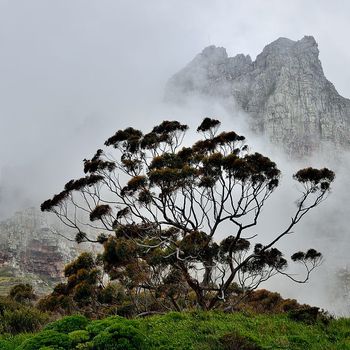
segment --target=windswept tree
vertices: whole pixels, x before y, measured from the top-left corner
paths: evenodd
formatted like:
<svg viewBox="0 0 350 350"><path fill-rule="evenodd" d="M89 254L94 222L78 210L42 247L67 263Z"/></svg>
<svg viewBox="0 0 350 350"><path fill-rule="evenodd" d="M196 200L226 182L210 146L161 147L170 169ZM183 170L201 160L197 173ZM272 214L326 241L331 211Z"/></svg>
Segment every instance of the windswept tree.
<svg viewBox="0 0 350 350"><path fill-rule="evenodd" d="M267 238L251 232L252 227L258 233L258 221L267 200L279 185L280 172L274 162L259 153L250 153L243 137L233 131L219 132L220 121L206 117L196 131L203 136L191 146L184 147L183 142L188 126L175 121L165 121L146 134L131 127L118 131L104 143L111 149L107 151L98 150L92 158L84 161L85 177L69 181L61 192L40 205L43 211L53 212L66 225L76 230L76 241L96 241L104 245L103 260L105 269L111 277L119 280L128 288L137 290L141 288L169 298L177 310L182 308L179 302L181 295L191 292L197 304L204 309L211 309L227 299L238 285L242 292L253 290L273 275L282 274L298 282L306 282L311 272L321 263L322 255L313 249L293 254L290 259L305 267L305 276L299 280L287 273L287 260L276 246L310 210L318 205L327 197L335 174L331 170L308 168L300 170L293 177L301 186L301 196L297 201L295 212L290 221L266 243ZM95 230L100 233L96 238L88 235Z"/></svg>
<svg viewBox="0 0 350 350"><path fill-rule="evenodd" d="M38 298L35 294L33 286L29 284L18 284L14 286L13 286L10 291L8 296L12 299L20 303L28 303L32 302Z"/></svg>

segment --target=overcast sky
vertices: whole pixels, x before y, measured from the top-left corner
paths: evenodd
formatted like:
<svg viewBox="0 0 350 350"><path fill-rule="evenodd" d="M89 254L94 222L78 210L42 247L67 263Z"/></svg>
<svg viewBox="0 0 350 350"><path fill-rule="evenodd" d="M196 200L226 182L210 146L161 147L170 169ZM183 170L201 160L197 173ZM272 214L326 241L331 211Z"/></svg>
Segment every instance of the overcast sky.
<svg viewBox="0 0 350 350"><path fill-rule="evenodd" d="M159 116L156 111L161 100L165 82L174 73L181 68L206 46L213 44L226 47L229 55L240 53L250 54L253 60L265 45L281 36L297 40L306 35L313 35L319 44L320 56L326 74L343 96L350 97L350 49L348 36L350 31L350 1L308 1L252 0L248 1L176 0L124 0L55 0L0 0L0 211L0 218L23 206L39 203L61 189L64 183L71 178L81 176L81 160L91 155L116 129L133 124L140 126L153 125L153 118L173 118L169 115Z"/></svg>
<svg viewBox="0 0 350 350"><path fill-rule="evenodd" d="M313 35L319 44L320 56L326 76L343 96L350 97L350 47L349 43L350 23L350 0L295 0L291 1L271 0L146 0L0 0L0 220L10 215L16 210L39 203L61 190L68 180L82 176L82 160L92 155L117 129L131 125L143 128L153 126L157 120L174 118L172 111L161 105L165 83L169 77L183 67L207 45L224 46L230 56L240 53L250 54L253 60L267 44L283 36L297 41L305 35ZM312 237L321 232L321 239L315 239L317 250L321 244L333 255L328 255L328 261L338 261L335 267L347 264L348 258L339 262L343 256L348 257L349 246L338 237L347 237L349 212L346 204L349 195L335 188L334 193L317 215L302 223L302 232L313 230ZM281 203L277 206L280 220L267 218L266 226L273 221L278 225L282 219L290 217L285 204L292 195L282 190ZM327 302L316 300L316 293L304 288L306 297L300 300L328 306ZM314 292L324 288L326 270L332 264L328 263L316 281ZM200 117L189 111L182 115L177 111L176 117L185 122ZM346 182L348 188L348 168L337 177L339 187ZM302 286L296 290L303 294Z"/></svg>

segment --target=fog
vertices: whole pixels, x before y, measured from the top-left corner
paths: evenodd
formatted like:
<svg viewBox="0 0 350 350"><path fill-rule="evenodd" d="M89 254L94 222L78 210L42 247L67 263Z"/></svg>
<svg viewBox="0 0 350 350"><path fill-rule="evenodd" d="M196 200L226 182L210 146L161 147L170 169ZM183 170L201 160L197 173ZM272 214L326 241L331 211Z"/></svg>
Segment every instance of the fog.
<svg viewBox="0 0 350 350"><path fill-rule="evenodd" d="M218 105L198 100L187 106L170 106L163 103L164 86L169 78L205 47L212 44L225 47L230 56L240 53L250 54L253 59L267 44L281 36L296 40L306 35L313 35L319 44L320 56L326 76L343 96L350 97L350 70L346 68L350 58L350 49L348 43L350 3L345 1L304 1L282 2L277 0L225 1L193 0L163 1L159 0L147 1L68 0L52 1L41 0L21 1L0 0L0 220L10 216L16 211L32 205L36 206L62 189L63 184L72 178L81 177L82 159L92 155L114 131L130 125L145 129L164 119L176 119L194 126L205 116L214 115L223 121L223 126L247 135L252 148L269 154L277 162L284 174L281 191L276 191L266 212L262 227L267 232L288 222L298 191L289 179L292 173L304 164L292 163L266 142L250 134L245 124L246 116L242 113L229 114ZM325 253L325 261L310 284L294 287L289 283L271 282L271 288L281 291L285 296L298 297L303 301L321 305L339 313L340 307L330 301L328 287L333 268L347 265L347 193L342 190L348 186L348 162L330 164L318 158L309 160L313 165L334 167L337 172L337 180L330 198L312 213L284 244L289 250L304 248L305 242Z"/></svg>

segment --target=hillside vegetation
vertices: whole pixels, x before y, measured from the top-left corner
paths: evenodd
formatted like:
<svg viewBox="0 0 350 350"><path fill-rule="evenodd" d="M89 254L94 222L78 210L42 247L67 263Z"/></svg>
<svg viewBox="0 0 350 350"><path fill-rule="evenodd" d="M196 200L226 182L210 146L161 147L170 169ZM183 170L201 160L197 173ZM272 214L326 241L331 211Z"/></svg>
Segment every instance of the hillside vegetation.
<svg viewBox="0 0 350 350"><path fill-rule="evenodd" d="M0 343L0 348L6 350L23 350L76 349L107 350L150 349L167 350L176 349L180 350L239 349L332 349L350 349L350 319L331 320L327 323L321 322L310 324L291 320L287 315L259 315L247 313L199 312L183 313L171 312L167 314L130 320L117 316L110 317L102 320L91 321L83 316L69 316L47 325L41 332L34 334L21 334L14 336L2 336Z"/></svg>

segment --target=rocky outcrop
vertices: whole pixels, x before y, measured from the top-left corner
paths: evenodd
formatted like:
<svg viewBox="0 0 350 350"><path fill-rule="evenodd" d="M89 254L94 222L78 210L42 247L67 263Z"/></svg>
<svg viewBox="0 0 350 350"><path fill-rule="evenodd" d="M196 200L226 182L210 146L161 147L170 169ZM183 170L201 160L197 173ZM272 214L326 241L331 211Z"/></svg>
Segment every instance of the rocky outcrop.
<svg viewBox="0 0 350 350"><path fill-rule="evenodd" d="M11 284L8 278L13 278L18 282L22 277L24 282L30 282L36 287L38 291L45 291L62 279L64 265L75 257L78 253L78 248L77 244L53 233L43 214L34 208L31 208L21 212L17 212L12 218L0 222L0 291L2 282Z"/></svg>
<svg viewBox="0 0 350 350"><path fill-rule="evenodd" d="M166 99L178 102L195 94L218 98L226 104L234 104L240 109L248 113L250 126L253 131L265 135L274 143L282 146L287 153L294 157L301 157L321 148L329 143L338 148L350 148L350 100L339 95L332 83L328 81L324 75L319 56L318 46L314 38L310 36L306 36L297 42L286 38L280 38L265 47L253 62L249 56L240 54L234 57L228 57L225 49L213 46L207 47L184 68L169 80L166 90Z"/></svg>

